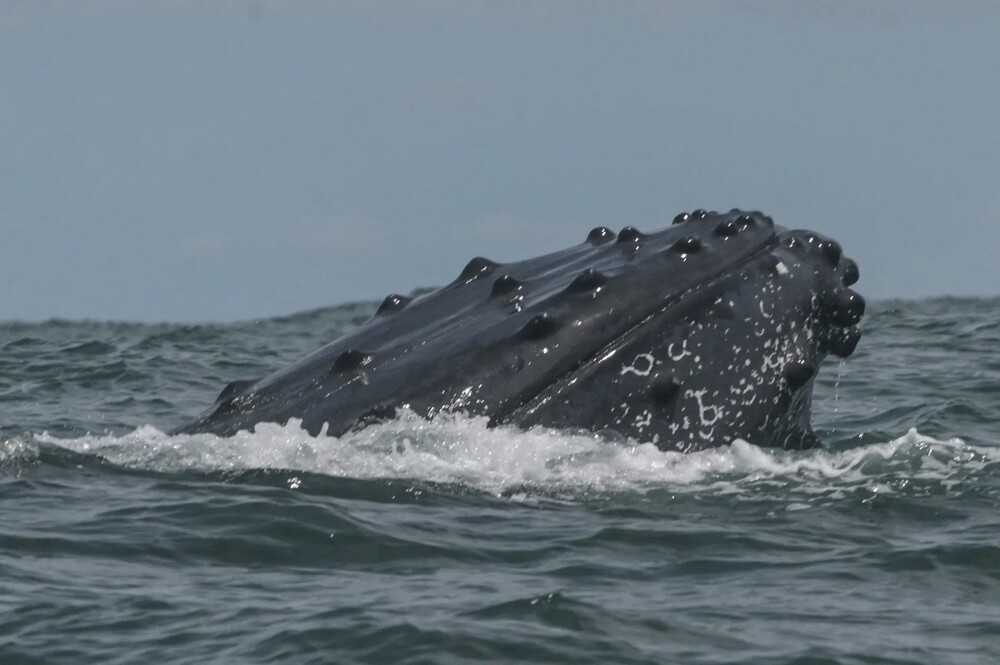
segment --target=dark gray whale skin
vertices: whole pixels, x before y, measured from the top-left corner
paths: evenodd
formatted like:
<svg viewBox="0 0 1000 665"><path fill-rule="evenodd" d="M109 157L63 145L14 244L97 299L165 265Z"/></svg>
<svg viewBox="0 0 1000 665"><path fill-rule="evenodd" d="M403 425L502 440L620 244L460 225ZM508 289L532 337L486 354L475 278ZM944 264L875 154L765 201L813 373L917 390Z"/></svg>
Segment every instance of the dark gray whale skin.
<svg viewBox="0 0 1000 665"><path fill-rule="evenodd" d="M446 411L488 416L490 425L539 426L596 432L609 431L668 450L695 451L742 439L761 446L797 449L818 445L810 426L812 387L818 368L828 354L847 358L857 346L865 301L849 287L858 280L858 269L836 242L813 232L781 228L763 213L734 210L723 214L701 210L680 214L666 230L645 233L628 226L617 234L606 228L595 228L581 244L536 258L501 265L477 256L451 284L415 299L390 294L368 322L293 365L258 380L232 382L207 411L174 433L211 433L228 436L262 422L286 423L296 417L309 433L337 435L389 418L403 408L429 418Z"/></svg>

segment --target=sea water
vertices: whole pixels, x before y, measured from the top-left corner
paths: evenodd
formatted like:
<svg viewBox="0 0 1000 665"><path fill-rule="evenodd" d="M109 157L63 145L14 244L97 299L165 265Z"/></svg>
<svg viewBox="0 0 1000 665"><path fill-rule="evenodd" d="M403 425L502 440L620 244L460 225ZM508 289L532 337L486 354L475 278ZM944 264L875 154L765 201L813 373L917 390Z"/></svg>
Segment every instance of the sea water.
<svg viewBox="0 0 1000 665"><path fill-rule="evenodd" d="M0 324L0 663L484 663L868 663L985 664L1000 660L1000 299L937 299L873 303L858 351L848 362L826 361L815 389L814 423L825 447L800 453L761 448L742 442L688 455L661 452L648 443L545 430L488 429L483 419L454 414L428 422L412 414L340 437L310 437L294 421L228 437L164 434L209 405L229 380L260 377L315 350L368 318L376 305L367 302L250 323L192 325L57 321Z"/></svg>

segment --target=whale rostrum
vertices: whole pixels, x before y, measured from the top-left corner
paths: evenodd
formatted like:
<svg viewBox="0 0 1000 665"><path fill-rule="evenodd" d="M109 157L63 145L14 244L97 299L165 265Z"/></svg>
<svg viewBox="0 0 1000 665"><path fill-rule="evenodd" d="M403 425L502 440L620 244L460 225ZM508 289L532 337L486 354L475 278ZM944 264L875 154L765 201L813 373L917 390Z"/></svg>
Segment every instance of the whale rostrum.
<svg viewBox="0 0 1000 665"><path fill-rule="evenodd" d="M289 367L257 380L232 382L209 409L176 432L230 435L263 422L285 423L296 417L309 433L339 435L407 409L429 418L448 411L488 417L490 424L611 431L665 450L694 451L742 439L765 447L804 448L818 444L809 425L813 382L826 355L851 356L859 340L865 300L850 288L859 278L858 268L835 241L811 231L783 229L761 212L736 210L720 213L700 209L679 215L662 231L640 231L628 225L617 233L598 226L579 244L547 255L503 264L479 256L471 260L452 283L416 298L390 294L367 323Z"/></svg>

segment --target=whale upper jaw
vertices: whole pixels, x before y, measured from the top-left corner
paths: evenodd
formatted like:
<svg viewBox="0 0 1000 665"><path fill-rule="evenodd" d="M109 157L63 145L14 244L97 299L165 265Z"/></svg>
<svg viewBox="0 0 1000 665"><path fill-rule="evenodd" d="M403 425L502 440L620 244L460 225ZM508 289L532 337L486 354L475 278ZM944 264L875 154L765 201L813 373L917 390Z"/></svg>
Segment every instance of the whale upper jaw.
<svg viewBox="0 0 1000 665"><path fill-rule="evenodd" d="M812 232L786 230L761 213L736 210L721 214L700 211L678 216L669 228L647 234L628 226L616 233L599 226L579 246L531 259L502 265L477 256L451 284L415 299L391 295L363 326L288 368L259 380L231 384L203 415L178 431L230 434L262 422L281 422L300 417L307 431L335 434L390 416L401 406L430 417L446 409L488 416L493 424L608 430L670 450L694 450L742 439L762 445L795 448L816 445L809 424L812 385L820 364L828 352L847 358L858 342L865 301L849 288L858 278L857 268L836 242Z"/></svg>

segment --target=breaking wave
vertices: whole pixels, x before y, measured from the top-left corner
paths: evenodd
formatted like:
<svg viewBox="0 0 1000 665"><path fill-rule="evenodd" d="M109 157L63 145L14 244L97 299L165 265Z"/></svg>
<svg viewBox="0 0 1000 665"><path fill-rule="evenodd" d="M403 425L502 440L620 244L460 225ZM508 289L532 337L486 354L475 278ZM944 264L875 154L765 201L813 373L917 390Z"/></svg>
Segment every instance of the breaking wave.
<svg viewBox="0 0 1000 665"><path fill-rule="evenodd" d="M442 485L456 485L495 495L557 495L568 498L613 492L705 492L746 498L791 494L808 504L815 500L834 499L859 489L874 493L960 491L964 481L997 462L995 449L968 444L960 439L938 440L912 429L896 439L835 449L792 451L761 448L743 441L695 453L662 452L650 443L610 441L588 433L576 434L544 429L487 428L485 418L451 414L428 421L408 412L396 419L338 437L310 436L295 420L286 425L268 424L225 438L209 434L169 435L149 425L123 435L88 435L67 440L43 432L25 440L8 441L0 451L0 464L7 469L37 457L39 446L52 446L101 460L117 467L162 473L273 470L364 480L406 479ZM292 475L287 482L292 489L301 487L303 480Z"/></svg>

